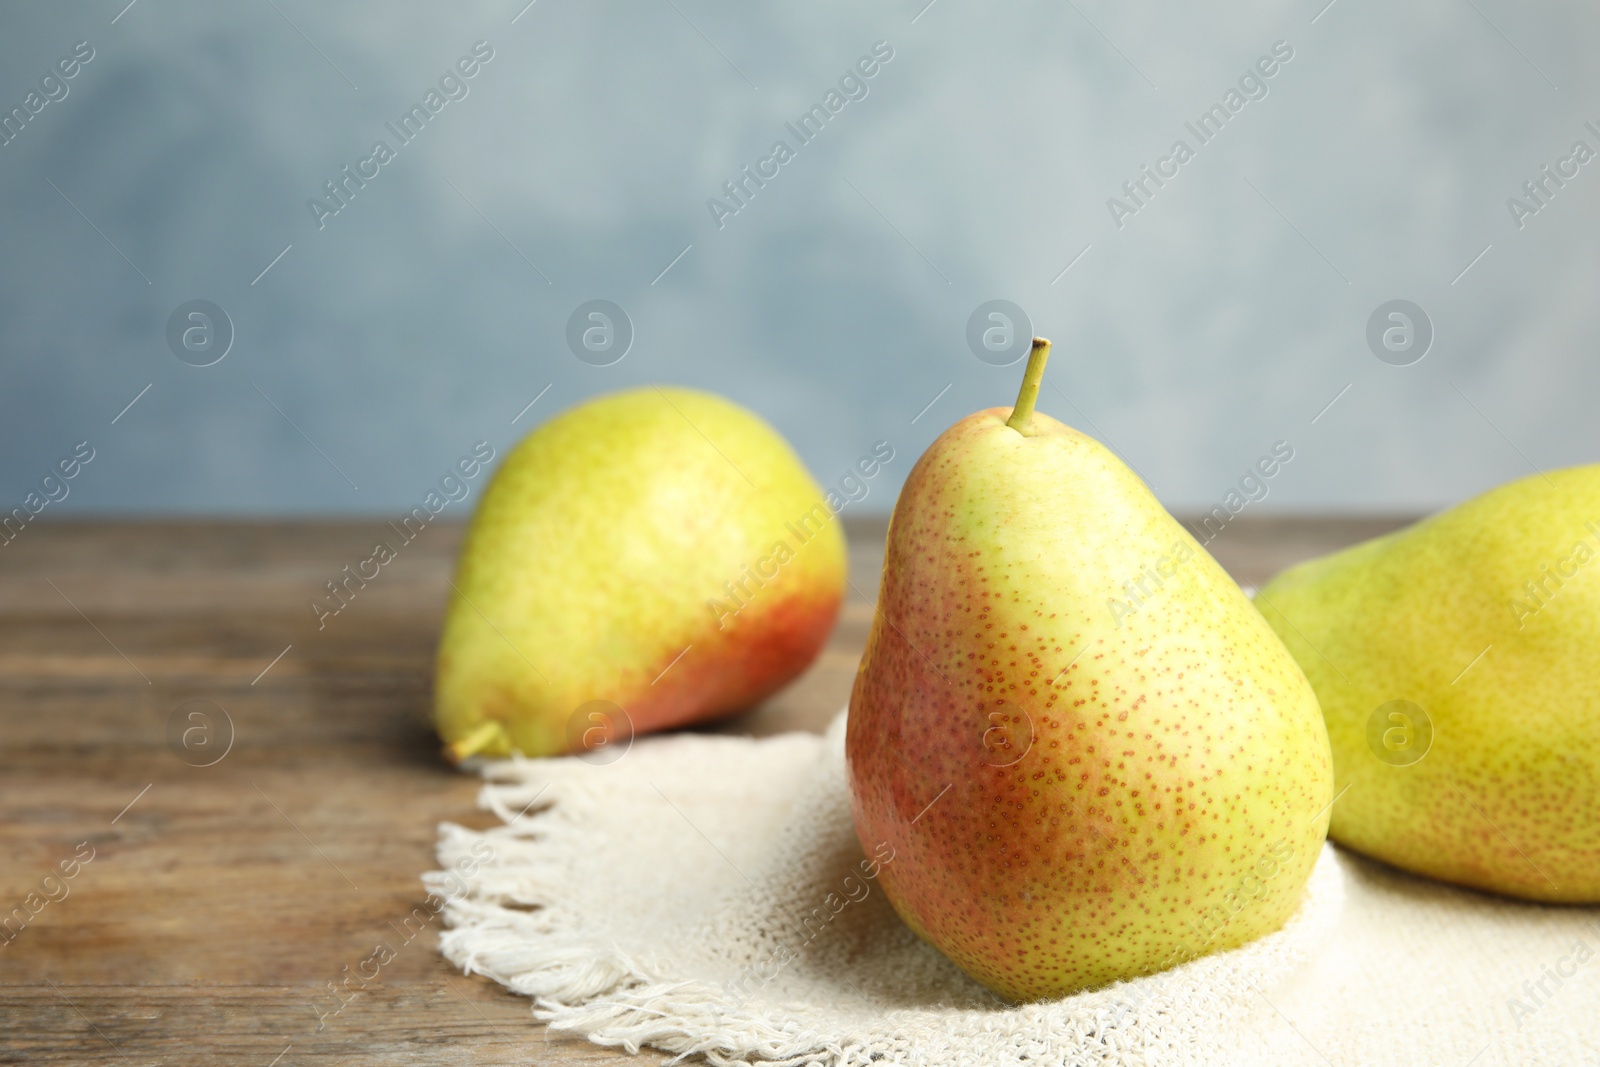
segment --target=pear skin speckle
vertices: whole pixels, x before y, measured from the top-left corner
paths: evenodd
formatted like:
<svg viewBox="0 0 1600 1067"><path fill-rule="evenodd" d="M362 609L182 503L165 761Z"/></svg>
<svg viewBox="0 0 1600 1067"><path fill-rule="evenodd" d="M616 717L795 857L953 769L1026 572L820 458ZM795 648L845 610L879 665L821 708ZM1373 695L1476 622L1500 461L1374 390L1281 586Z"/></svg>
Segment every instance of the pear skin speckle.
<svg viewBox="0 0 1600 1067"><path fill-rule="evenodd" d="M1411 527L1289 569L1261 591L1256 603L1302 664L1321 701L1333 748L1337 790L1330 834L1340 843L1401 868L1469 887L1546 902L1600 903L1600 685L1595 684L1600 632L1600 464L1538 474L1500 487Z"/></svg>
<svg viewBox="0 0 1600 1067"><path fill-rule="evenodd" d="M631 733L663 729L751 707L798 675L816 657L836 621L846 578L845 539L821 489L779 434L755 415L718 396L682 388L646 387L595 398L564 412L528 435L501 463L475 511L458 562L438 652L433 719L446 744L476 735L495 738L483 755L558 755L592 736L584 709L597 700L616 706ZM504 729L474 735L488 721Z"/></svg>
<svg viewBox="0 0 1600 1067"><path fill-rule="evenodd" d="M887 842L896 856L879 875L889 900L910 926L980 982L1014 1000L1049 998L1156 971L1275 931L1296 909L1326 832L1333 778L1327 737L1314 694L1297 664L1237 586L1120 461L1096 441L1039 413L1027 438L1005 426L1008 409L992 409L964 418L933 443L910 474L891 521L878 612L851 697L846 753L857 829L866 850Z"/></svg>

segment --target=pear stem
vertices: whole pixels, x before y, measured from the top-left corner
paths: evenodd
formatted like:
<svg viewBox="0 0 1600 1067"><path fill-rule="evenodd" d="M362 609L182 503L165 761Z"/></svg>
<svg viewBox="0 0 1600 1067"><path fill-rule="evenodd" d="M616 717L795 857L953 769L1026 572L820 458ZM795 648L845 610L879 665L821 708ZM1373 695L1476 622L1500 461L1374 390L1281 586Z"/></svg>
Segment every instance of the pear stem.
<svg viewBox="0 0 1600 1067"><path fill-rule="evenodd" d="M482 723L463 737L445 746L444 753L454 763L458 763L492 746L503 734L503 725L494 719Z"/></svg>
<svg viewBox="0 0 1600 1067"><path fill-rule="evenodd" d="M1025 436L1031 436L1035 433L1032 418L1042 378L1051 348L1051 341L1040 337L1034 337L1024 376L1016 403L1006 425Z"/></svg>

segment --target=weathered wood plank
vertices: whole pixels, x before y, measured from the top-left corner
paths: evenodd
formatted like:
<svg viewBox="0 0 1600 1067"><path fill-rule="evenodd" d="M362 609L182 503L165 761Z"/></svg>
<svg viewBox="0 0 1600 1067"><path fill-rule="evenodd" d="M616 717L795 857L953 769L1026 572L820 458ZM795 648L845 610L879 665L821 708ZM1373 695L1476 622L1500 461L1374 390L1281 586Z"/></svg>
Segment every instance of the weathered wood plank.
<svg viewBox="0 0 1600 1067"><path fill-rule="evenodd" d="M384 532L378 521L329 523L41 523L0 551L0 921L20 906L27 924L0 936L0 1063L271 1064L468 1064L636 1062L623 1054L548 1034L528 1022L528 1003L479 978L462 978L437 953L431 927L404 941L403 920L424 900L417 875L431 866L435 825L443 819L486 825L472 808L477 783L442 763L427 721L433 647L461 527L437 522L320 630L307 602ZM759 735L822 727L846 700L872 615L885 526L851 523L851 599L823 657L801 680L761 708L706 728ZM1250 520L1235 520L1209 547L1241 581L1258 583L1285 564L1394 527L1394 521ZM205 750L169 746L168 719L189 699L218 706L212 752L228 751L211 767ZM383 941L397 954L336 1016L328 982L340 983ZM68 882L41 884L82 846L94 852Z"/></svg>

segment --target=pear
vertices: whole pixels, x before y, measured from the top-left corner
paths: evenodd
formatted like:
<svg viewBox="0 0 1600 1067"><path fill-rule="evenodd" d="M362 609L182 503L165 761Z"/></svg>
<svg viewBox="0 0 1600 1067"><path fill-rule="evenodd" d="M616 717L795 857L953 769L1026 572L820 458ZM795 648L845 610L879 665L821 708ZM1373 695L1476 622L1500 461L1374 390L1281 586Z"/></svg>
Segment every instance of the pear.
<svg viewBox="0 0 1600 1067"><path fill-rule="evenodd" d="M1404 869L1465 886L1541 901L1600 903L1600 693L1596 671L1600 632L1600 468L1592 465L1525 477L1402 530L1292 568L1263 588L1256 602L1304 668L1320 699L1331 739L1339 798L1333 809L1330 834L1340 843Z"/></svg>
<svg viewBox="0 0 1600 1067"><path fill-rule="evenodd" d="M812 662L832 629L841 603L846 563L843 534L821 490L783 439L758 417L725 399L689 389L647 387L601 397L567 411L532 432L506 457L483 494L460 553L436 661L435 722L449 756L550 755L624 741L637 733L694 722L751 706L783 686Z"/></svg>
<svg viewBox="0 0 1600 1067"><path fill-rule="evenodd" d="M918 460L897 501L889 528L879 606L849 704L847 755L856 831L868 854L891 855L879 876L888 899L911 928L992 991L1017 1000L1049 998L1166 968L1273 932L1295 911L1324 839L1333 779L1327 737L1314 694L1298 666L1241 590L1123 463L1094 439L1033 410L1050 344L1036 338L1017 405L970 414L943 433Z"/></svg>

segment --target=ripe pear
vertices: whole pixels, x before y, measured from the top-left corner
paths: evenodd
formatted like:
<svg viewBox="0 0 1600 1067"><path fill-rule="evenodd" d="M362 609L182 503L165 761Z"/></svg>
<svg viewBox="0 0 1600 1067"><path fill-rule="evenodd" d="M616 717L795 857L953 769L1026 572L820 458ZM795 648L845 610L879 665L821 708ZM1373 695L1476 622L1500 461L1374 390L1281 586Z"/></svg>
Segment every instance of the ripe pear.
<svg viewBox="0 0 1600 1067"><path fill-rule="evenodd" d="M1123 463L1098 441L1033 410L1049 346L1036 338L1017 405L976 412L945 431L916 463L895 506L888 535L879 606L848 708L847 757L857 835L869 854L893 853L879 875L887 897L909 926L977 980L1013 1000L1050 998L1169 967L1273 932L1295 911L1324 839L1333 779L1327 737L1313 692L1298 666L1240 589Z"/></svg>
<svg viewBox="0 0 1600 1067"><path fill-rule="evenodd" d="M847 566L842 532L819 487L783 439L757 416L723 398L688 389L648 387L605 396L577 406L536 429L506 457L482 497L461 549L437 656L435 722L449 756L549 755L614 743L638 733L697 721L752 706L791 680L816 657L836 620Z"/></svg>
<svg viewBox="0 0 1600 1067"><path fill-rule="evenodd" d="M1600 466L1591 465L1522 478L1400 531L1291 568L1262 589L1256 603L1306 670L1326 716L1340 798L1332 810L1331 835L1342 844L1399 867L1458 884L1546 902L1600 902L1600 566Z"/></svg>

